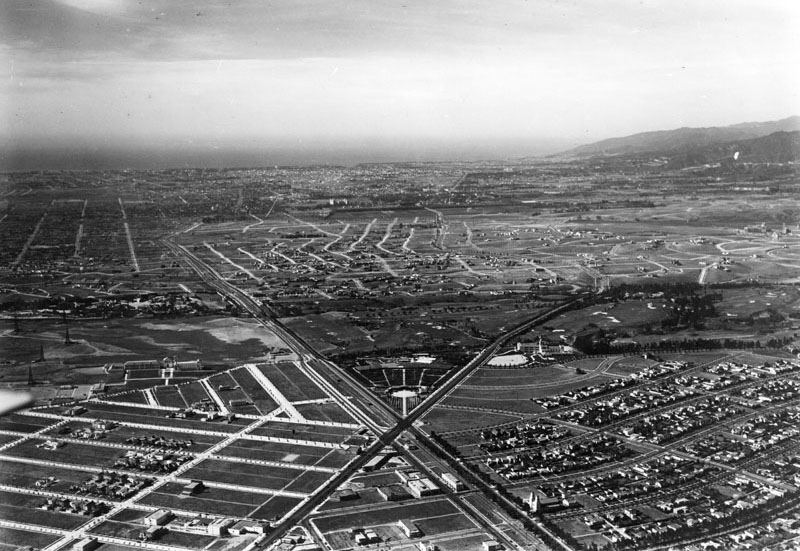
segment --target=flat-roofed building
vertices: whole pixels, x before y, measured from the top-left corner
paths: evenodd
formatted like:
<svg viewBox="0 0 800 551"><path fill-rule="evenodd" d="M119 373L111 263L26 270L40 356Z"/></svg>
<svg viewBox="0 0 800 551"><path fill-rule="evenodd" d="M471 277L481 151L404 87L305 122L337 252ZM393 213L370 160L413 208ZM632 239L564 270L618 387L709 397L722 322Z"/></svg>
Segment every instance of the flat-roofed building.
<svg viewBox="0 0 800 551"><path fill-rule="evenodd" d="M417 524L410 521L401 519L397 523L397 525L406 537L411 538L419 537L423 535L420 529Z"/></svg>
<svg viewBox="0 0 800 551"><path fill-rule="evenodd" d="M145 517L144 522L145 526L162 526L168 523L174 516L171 510L164 509L160 509Z"/></svg>
<svg viewBox="0 0 800 551"><path fill-rule="evenodd" d="M226 518L219 518L211 522L207 527L207 534L214 536L220 536L224 535L228 533L228 529L234 524L234 520Z"/></svg>
<svg viewBox="0 0 800 551"><path fill-rule="evenodd" d="M451 489L454 491L461 491L466 488L464 484L453 474L448 472L444 472L441 476L442 481Z"/></svg>
<svg viewBox="0 0 800 551"><path fill-rule="evenodd" d="M72 551L92 551L100 546L100 542L94 537L86 537L72 545Z"/></svg>
<svg viewBox="0 0 800 551"><path fill-rule="evenodd" d="M411 494L418 498L437 494L441 493L441 489L437 486L428 478L421 478L419 479L412 479L407 482L406 486Z"/></svg>
<svg viewBox="0 0 800 551"><path fill-rule="evenodd" d="M404 487L397 485L390 485L386 486L377 487L377 491L384 500L393 502L413 499L413 497Z"/></svg>

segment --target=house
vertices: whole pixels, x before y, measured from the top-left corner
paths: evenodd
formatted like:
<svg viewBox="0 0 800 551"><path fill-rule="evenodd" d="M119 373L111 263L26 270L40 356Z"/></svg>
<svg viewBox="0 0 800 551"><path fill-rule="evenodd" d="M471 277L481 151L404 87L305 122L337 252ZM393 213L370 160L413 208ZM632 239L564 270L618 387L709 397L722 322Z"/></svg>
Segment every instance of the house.
<svg viewBox="0 0 800 551"><path fill-rule="evenodd" d="M503 551L503 546L495 540L487 540L482 542L482 547L483 551Z"/></svg>

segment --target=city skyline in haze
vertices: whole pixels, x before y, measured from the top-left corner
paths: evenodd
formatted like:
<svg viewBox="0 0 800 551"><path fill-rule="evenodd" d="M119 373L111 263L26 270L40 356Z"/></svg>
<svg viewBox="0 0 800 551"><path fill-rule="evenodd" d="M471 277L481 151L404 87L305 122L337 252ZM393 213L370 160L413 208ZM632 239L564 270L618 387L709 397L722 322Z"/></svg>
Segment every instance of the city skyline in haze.
<svg viewBox="0 0 800 551"><path fill-rule="evenodd" d="M208 2L101 0L8 0L0 5L0 62L4 72L0 86L0 146L7 169L77 163L83 166L174 166L335 162L496 158L542 154L609 137L689 126L722 126L741 122L779 119L799 113L798 83L800 7L785 1L584 2L543 0L500 2L259 2Z"/></svg>

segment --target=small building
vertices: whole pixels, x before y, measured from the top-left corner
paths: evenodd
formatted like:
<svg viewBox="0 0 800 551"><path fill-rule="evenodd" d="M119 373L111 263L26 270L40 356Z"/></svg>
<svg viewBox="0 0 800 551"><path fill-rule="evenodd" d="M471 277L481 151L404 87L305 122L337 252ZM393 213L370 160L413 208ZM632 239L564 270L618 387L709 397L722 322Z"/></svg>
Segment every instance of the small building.
<svg viewBox="0 0 800 551"><path fill-rule="evenodd" d="M437 551L438 547L433 543L429 542L419 542L415 545L419 551Z"/></svg>
<svg viewBox="0 0 800 551"><path fill-rule="evenodd" d="M483 551L503 551L503 546L495 540L487 540L482 542L482 547Z"/></svg>
<svg viewBox="0 0 800 551"><path fill-rule="evenodd" d="M65 414L66 415L72 417L78 416L86 412L87 410L85 407L81 406L76 406L69 408Z"/></svg>
<svg viewBox="0 0 800 551"><path fill-rule="evenodd" d="M461 491L466 488L462 481L456 477L451 473L447 472L441 473L441 478L445 485L449 487L452 491Z"/></svg>
<svg viewBox="0 0 800 551"><path fill-rule="evenodd" d="M92 551L100 546L100 542L94 537L86 537L75 543L72 547L72 551Z"/></svg>
<svg viewBox="0 0 800 551"><path fill-rule="evenodd" d="M397 523L398 528L400 529L407 538L421 537L423 534L417 524L410 521L400 519Z"/></svg>
<svg viewBox="0 0 800 551"><path fill-rule="evenodd" d="M144 520L144 524L151 527L154 526L162 526L168 523L174 518L174 514L170 510L164 509L160 509L147 516Z"/></svg>

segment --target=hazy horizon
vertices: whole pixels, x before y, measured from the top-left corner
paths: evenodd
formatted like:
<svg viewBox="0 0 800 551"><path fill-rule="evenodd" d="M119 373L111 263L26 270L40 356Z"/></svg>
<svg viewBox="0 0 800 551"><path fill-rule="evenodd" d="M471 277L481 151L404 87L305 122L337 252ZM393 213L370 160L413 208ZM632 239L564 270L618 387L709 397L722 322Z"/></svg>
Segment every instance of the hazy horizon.
<svg viewBox="0 0 800 551"><path fill-rule="evenodd" d="M497 5L484 2L349 2L344 4L314 0L298 2L205 2L106 0L8 0L0 4L0 170L295 164L353 164L358 162L502 159L548 154L606 138L681 127L725 126L742 122L776 120L799 113L800 5L779 1L636 2L624 0L600 3L551 0L511 1Z"/></svg>

